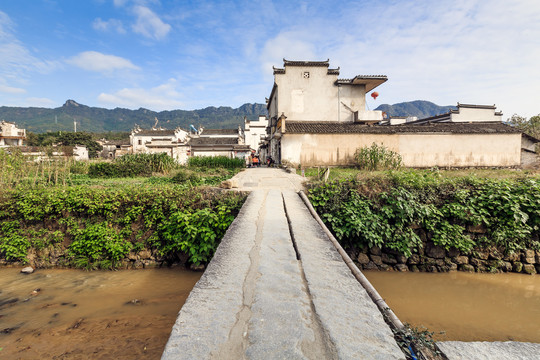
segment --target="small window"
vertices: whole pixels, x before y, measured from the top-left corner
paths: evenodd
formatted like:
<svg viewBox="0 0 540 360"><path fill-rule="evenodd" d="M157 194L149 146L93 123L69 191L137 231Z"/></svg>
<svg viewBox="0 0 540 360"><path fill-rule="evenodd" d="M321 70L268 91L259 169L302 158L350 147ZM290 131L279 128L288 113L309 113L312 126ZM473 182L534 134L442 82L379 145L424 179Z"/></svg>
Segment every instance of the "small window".
<svg viewBox="0 0 540 360"><path fill-rule="evenodd" d="M142 145L142 141L140 138L138 141L138 145Z"/></svg>
<svg viewBox="0 0 540 360"><path fill-rule="evenodd" d="M303 78L308 79L310 77L310 73L308 72L304 72L303 74Z"/></svg>

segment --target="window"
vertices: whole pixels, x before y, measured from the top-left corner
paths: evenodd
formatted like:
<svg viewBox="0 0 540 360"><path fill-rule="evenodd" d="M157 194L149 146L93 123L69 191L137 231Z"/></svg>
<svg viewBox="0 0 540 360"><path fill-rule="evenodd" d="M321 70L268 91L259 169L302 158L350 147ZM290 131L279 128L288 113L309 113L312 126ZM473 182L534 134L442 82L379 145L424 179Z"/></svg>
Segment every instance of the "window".
<svg viewBox="0 0 540 360"><path fill-rule="evenodd" d="M310 77L310 73L308 72L304 72L303 74L303 78L308 79Z"/></svg>

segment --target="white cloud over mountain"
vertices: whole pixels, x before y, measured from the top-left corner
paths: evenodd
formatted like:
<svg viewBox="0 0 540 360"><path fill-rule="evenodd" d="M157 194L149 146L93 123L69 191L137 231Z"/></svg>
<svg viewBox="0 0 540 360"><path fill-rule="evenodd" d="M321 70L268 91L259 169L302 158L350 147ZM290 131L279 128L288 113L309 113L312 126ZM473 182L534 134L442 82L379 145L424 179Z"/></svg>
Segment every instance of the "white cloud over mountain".
<svg viewBox="0 0 540 360"><path fill-rule="evenodd" d="M114 70L139 70L140 68L127 59L113 55L109 55L94 51L86 51L78 54L67 60L66 61L67 63L78 67L85 70L107 74L111 74Z"/></svg>

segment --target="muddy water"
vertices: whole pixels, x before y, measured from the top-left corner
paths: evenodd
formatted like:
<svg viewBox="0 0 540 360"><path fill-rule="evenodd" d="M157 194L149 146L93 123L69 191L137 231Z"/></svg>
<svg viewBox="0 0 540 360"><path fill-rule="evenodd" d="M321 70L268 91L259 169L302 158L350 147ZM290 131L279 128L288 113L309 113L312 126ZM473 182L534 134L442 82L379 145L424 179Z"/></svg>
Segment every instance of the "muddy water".
<svg viewBox="0 0 540 360"><path fill-rule="evenodd" d="M179 269L150 269L134 271L100 271L88 272L76 270L41 270L29 275L19 274L20 269L0 269L0 358L13 359L89 359L159 359L177 314L191 290L202 274Z"/></svg>
<svg viewBox="0 0 540 360"><path fill-rule="evenodd" d="M520 274L473 274L460 272L442 273L416 273L374 272L364 271L366 276L401 320L415 326L424 326L436 333L434 337L438 340L481 341L523 341L540 343L540 275L533 276Z"/></svg>

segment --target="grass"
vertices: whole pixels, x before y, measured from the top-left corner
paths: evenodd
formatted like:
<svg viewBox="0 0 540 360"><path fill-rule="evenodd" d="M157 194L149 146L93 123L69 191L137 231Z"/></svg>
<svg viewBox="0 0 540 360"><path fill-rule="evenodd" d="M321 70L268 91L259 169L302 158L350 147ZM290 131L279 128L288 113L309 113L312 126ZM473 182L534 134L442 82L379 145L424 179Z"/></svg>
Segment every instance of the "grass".
<svg viewBox="0 0 540 360"><path fill-rule="evenodd" d="M214 186L242 171L243 167L231 167L229 163L231 159L209 159L211 166L182 166L175 163L173 159L159 154L159 156L149 156L154 154L139 154L121 158L117 161L151 168L151 176L117 177L108 178L89 176L89 168L97 164L111 162L102 160L76 161L70 157L63 157L38 161L25 157L16 149L10 153L0 148L0 191L22 187L29 188L59 186L85 186L107 188L113 188L121 185L166 184L179 184L172 179L180 171L187 171L196 174L197 181L193 181L182 185L189 186ZM201 164L205 161L197 159Z"/></svg>
<svg viewBox="0 0 540 360"><path fill-rule="evenodd" d="M424 174L435 175L446 178L455 178L470 177L499 179L515 179L540 178L540 170L504 169L457 169L447 170L435 168L429 169L404 169L396 171L368 171L350 167L331 167L328 181L350 179L367 180L377 178L386 177L393 173L399 173L405 175L412 172ZM322 181L323 177L321 172L326 168L323 167L319 168L310 168L304 169L304 173L310 182L315 183ZM297 170L297 174L301 175L301 170Z"/></svg>

